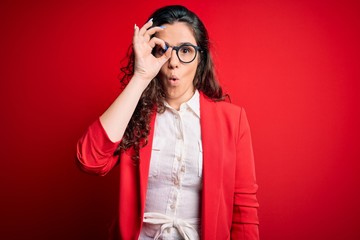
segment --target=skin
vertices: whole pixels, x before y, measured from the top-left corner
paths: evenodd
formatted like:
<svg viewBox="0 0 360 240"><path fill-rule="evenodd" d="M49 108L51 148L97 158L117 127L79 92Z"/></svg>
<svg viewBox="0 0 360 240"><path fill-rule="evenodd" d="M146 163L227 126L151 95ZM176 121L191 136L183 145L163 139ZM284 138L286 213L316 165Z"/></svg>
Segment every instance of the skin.
<svg viewBox="0 0 360 240"><path fill-rule="evenodd" d="M173 108L178 109L182 103L190 99L194 92L193 81L199 60L199 55L192 63L186 64L181 63L170 46L162 57L157 58L152 55L152 49L157 45L161 46L165 48L165 41L171 46L178 46L180 43L189 42L196 45L195 39L189 27L183 23L176 23L164 26L167 28L156 27L150 28L153 25L151 20L140 28L135 25L134 29L133 46L135 56L134 69L134 74L129 83L126 87L104 113L100 117L100 121L111 142L117 142L121 140L132 115L134 112L141 95L151 81L157 76L164 84L166 91L166 100ZM176 76L177 80L170 80L171 76ZM155 34L155 37L150 37Z"/></svg>
<svg viewBox="0 0 360 240"><path fill-rule="evenodd" d="M169 105L178 110L181 104L189 100L193 96L194 92L193 79L194 79L199 61L199 53L196 59L190 63L182 63L178 58L175 51L171 51L171 57L161 68L158 77L163 83L166 90L166 100L169 104ZM186 23L180 22L176 22L170 25L166 23L164 30L156 34L157 37L165 42L170 46L178 46L184 43L190 43L194 45L197 45L193 34L190 28Z"/></svg>

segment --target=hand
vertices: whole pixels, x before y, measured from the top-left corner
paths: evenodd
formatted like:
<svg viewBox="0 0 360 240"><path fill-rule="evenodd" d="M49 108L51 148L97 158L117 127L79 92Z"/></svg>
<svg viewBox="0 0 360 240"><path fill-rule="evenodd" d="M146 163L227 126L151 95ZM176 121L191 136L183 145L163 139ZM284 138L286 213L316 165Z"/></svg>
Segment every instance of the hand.
<svg viewBox="0 0 360 240"><path fill-rule="evenodd" d="M157 45L159 45L165 49L165 42L162 40L156 37L151 38L152 35L164 29L160 27L156 27L150 28L153 23L151 19L140 29L135 25L133 41L133 45L135 57L134 68L134 76L143 79L150 81L156 76L166 61L170 58L171 52L169 48L161 57L157 58L152 55L152 49Z"/></svg>

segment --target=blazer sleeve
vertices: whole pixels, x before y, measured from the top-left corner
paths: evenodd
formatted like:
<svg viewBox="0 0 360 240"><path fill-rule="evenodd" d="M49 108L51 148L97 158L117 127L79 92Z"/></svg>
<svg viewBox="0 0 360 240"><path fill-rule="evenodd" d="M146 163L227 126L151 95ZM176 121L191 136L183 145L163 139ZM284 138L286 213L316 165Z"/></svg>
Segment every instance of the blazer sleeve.
<svg viewBox="0 0 360 240"><path fill-rule="evenodd" d="M99 119L98 119L89 126L87 130L83 135L77 142L77 158L80 168L86 172L92 173L98 175L105 176L117 163L120 156L114 155L114 153L120 142L112 142L109 138L102 125Z"/></svg>
<svg viewBox="0 0 360 240"><path fill-rule="evenodd" d="M238 135L236 145L236 169L234 197L233 216L231 232L231 239L252 240L259 239L258 223L259 224L257 211L259 206L256 196L258 186L256 182L254 160L249 124L244 109L241 109L240 118L238 128Z"/></svg>

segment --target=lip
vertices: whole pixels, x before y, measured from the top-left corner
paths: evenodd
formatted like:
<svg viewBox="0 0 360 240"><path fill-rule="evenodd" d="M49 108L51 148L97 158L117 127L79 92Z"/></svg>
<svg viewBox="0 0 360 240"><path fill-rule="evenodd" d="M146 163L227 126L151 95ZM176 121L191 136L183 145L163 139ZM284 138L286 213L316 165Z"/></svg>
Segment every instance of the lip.
<svg viewBox="0 0 360 240"><path fill-rule="evenodd" d="M175 87L179 86L180 82L180 81L179 77L174 74L170 74L172 75L168 75L167 80L167 86L173 88L171 87Z"/></svg>
<svg viewBox="0 0 360 240"><path fill-rule="evenodd" d="M176 81L180 79L175 75L174 74L169 77L168 78L169 81Z"/></svg>

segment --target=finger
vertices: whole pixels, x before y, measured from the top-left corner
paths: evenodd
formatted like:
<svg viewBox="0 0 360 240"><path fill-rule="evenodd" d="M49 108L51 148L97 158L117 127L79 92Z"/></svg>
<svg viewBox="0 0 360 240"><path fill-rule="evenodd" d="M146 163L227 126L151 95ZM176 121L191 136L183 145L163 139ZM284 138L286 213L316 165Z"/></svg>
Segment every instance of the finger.
<svg viewBox="0 0 360 240"><path fill-rule="evenodd" d="M163 64L170 59L172 51L172 48L168 48L164 54L159 58L157 59Z"/></svg>
<svg viewBox="0 0 360 240"><path fill-rule="evenodd" d="M139 28L135 23L134 28L134 35L137 35L139 32Z"/></svg>
<svg viewBox="0 0 360 240"><path fill-rule="evenodd" d="M136 43L138 34L139 32L139 28L135 23L134 28L133 43L134 45Z"/></svg>
<svg viewBox="0 0 360 240"><path fill-rule="evenodd" d="M139 28L135 23L134 27L134 31L133 40L134 41L139 32Z"/></svg>
<svg viewBox="0 0 360 240"><path fill-rule="evenodd" d="M164 40L163 42L163 40L156 37L153 37L149 42L150 47L153 48L157 45L159 45L164 49L166 49L166 44Z"/></svg>
<svg viewBox="0 0 360 240"><path fill-rule="evenodd" d="M150 28L152 26L153 22L152 17L147 23L142 26L139 32L139 35L144 35L148 28Z"/></svg>
<svg viewBox="0 0 360 240"><path fill-rule="evenodd" d="M157 32L161 31L166 27L162 26L156 26L154 27L153 27L147 30L145 34L148 34L150 36L156 33Z"/></svg>
<svg viewBox="0 0 360 240"><path fill-rule="evenodd" d="M162 57L166 57L164 58L169 59L171 57L172 51L173 49L170 47L169 46L165 52Z"/></svg>

